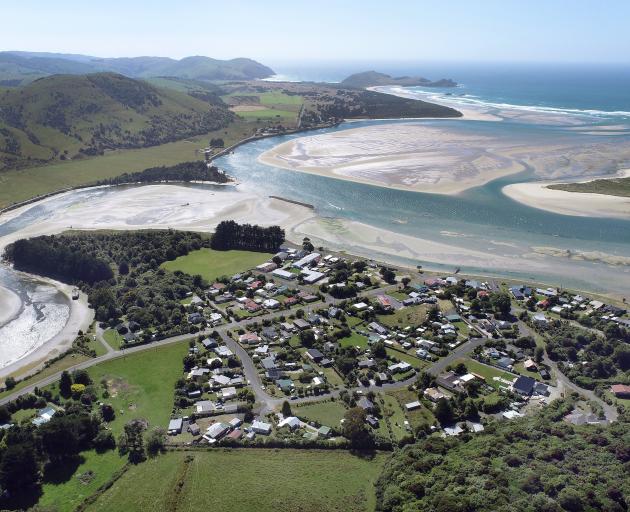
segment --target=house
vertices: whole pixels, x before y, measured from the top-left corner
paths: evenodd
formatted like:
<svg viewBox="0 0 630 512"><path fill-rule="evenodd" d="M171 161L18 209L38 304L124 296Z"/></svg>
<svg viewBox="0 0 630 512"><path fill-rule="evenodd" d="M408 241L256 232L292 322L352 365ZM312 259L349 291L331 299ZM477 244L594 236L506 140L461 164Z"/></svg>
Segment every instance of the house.
<svg viewBox="0 0 630 512"><path fill-rule="evenodd" d="M542 379L546 380L550 379L550 375L548 371L547 370L543 368L544 369L540 369L539 373Z"/></svg>
<svg viewBox="0 0 630 512"><path fill-rule="evenodd" d="M537 366L535 362L531 359L527 359L523 364L524 368L528 371L535 371L537 370Z"/></svg>
<svg viewBox="0 0 630 512"><path fill-rule="evenodd" d="M368 304L367 304L364 302L357 302L359 303L355 303L352 307L358 311L362 311L368 308Z"/></svg>
<svg viewBox="0 0 630 512"><path fill-rule="evenodd" d="M388 331L385 327L376 322L370 322L372 323L368 324L368 328L373 331L380 335L387 335Z"/></svg>
<svg viewBox="0 0 630 512"><path fill-rule="evenodd" d="M275 357L273 354L261 360L261 364L264 369L268 371L269 371L276 368Z"/></svg>
<svg viewBox="0 0 630 512"><path fill-rule="evenodd" d="M229 424L231 428L235 428L240 427L241 423L242 425L242 420L236 416L229 421Z"/></svg>
<svg viewBox="0 0 630 512"><path fill-rule="evenodd" d="M291 430L295 430L301 426L301 422L298 418L293 416L289 416L281 420L278 424L278 428L288 427L290 431Z"/></svg>
<svg viewBox="0 0 630 512"><path fill-rule="evenodd" d="M272 428L271 424L258 420L254 420L251 426L251 428L255 433L265 435L269 435L271 432Z"/></svg>
<svg viewBox="0 0 630 512"><path fill-rule="evenodd" d="M403 373L408 371L412 369L412 367L409 363L405 362L400 362L391 365L388 367L388 371L392 373Z"/></svg>
<svg viewBox="0 0 630 512"><path fill-rule="evenodd" d="M211 313L209 317L209 321L212 326L215 326L220 324L223 320L223 318L221 314L217 313Z"/></svg>
<svg viewBox="0 0 630 512"><path fill-rule="evenodd" d="M379 422L377 418L372 415L367 415L366 417L366 421L372 428L377 429L379 426Z"/></svg>
<svg viewBox="0 0 630 512"><path fill-rule="evenodd" d="M259 344L261 340L260 338L256 333L252 332L247 332L239 336L239 343L243 345L255 345Z"/></svg>
<svg viewBox="0 0 630 512"><path fill-rule="evenodd" d="M233 355L232 351L226 346L219 346L214 348L214 352L220 357L225 358L229 357Z"/></svg>
<svg viewBox="0 0 630 512"><path fill-rule="evenodd" d="M280 324L281 330L287 333L291 333L295 331L295 328L293 324L289 322L284 322Z"/></svg>
<svg viewBox="0 0 630 512"><path fill-rule="evenodd" d="M203 437L207 439L208 441L213 442L217 441L227 434L230 430L230 426L225 423L220 422L212 424L207 430L206 433Z"/></svg>
<svg viewBox="0 0 630 512"><path fill-rule="evenodd" d="M32 422L35 426L39 426L46 423L50 421L57 411L52 406L48 406L44 408L37 411L37 418L33 419Z"/></svg>
<svg viewBox="0 0 630 512"><path fill-rule="evenodd" d="M240 429L236 429L227 434L226 438L228 439L235 440L239 440L242 436L243 435L241 430Z"/></svg>
<svg viewBox="0 0 630 512"><path fill-rule="evenodd" d="M196 312L189 315L188 316L188 322L192 324L197 324L202 323L204 319L202 315Z"/></svg>
<svg viewBox="0 0 630 512"><path fill-rule="evenodd" d="M303 280L306 284L313 284L322 279L326 275L320 272L307 269L301 270L301 276Z"/></svg>
<svg viewBox="0 0 630 512"><path fill-rule="evenodd" d="M293 323L293 324L297 329L301 331L309 329L311 326L308 322L302 319L296 319Z"/></svg>
<svg viewBox="0 0 630 512"><path fill-rule="evenodd" d="M326 438L328 438L330 436L331 432L331 428L326 426L321 426L318 430L317 432L319 437Z"/></svg>
<svg viewBox="0 0 630 512"><path fill-rule="evenodd" d="M368 359L364 360L360 360L357 364L359 368L364 369L368 369L373 367L377 364L376 363L373 359Z"/></svg>
<svg viewBox="0 0 630 512"><path fill-rule="evenodd" d="M405 405L405 409L408 411L412 411L421 407L421 403L418 401L412 401L414 402L406 403Z"/></svg>
<svg viewBox="0 0 630 512"><path fill-rule="evenodd" d="M274 299L269 298L263 301L263 307L267 309L276 309L280 306L280 302Z"/></svg>
<svg viewBox="0 0 630 512"><path fill-rule="evenodd" d="M297 278L297 274L287 271L283 269L277 269L272 272L272 276L277 277L284 280L293 280Z"/></svg>
<svg viewBox="0 0 630 512"><path fill-rule="evenodd" d="M277 269L277 265L275 263L271 262L266 262L254 267L259 271L265 273L270 272L276 269Z"/></svg>
<svg viewBox="0 0 630 512"><path fill-rule="evenodd" d="M429 388L425 389L424 394L425 398L426 397L433 402L436 402L443 398L446 398L446 395L441 392L438 388L432 387L434 388Z"/></svg>
<svg viewBox="0 0 630 512"><path fill-rule="evenodd" d="M277 379L275 383L281 390L282 391L289 394L294 387L293 381L290 379Z"/></svg>
<svg viewBox="0 0 630 512"><path fill-rule="evenodd" d="M307 349L306 354L312 361L316 362L316 363L320 361L324 358L324 354L323 354L317 349Z"/></svg>
<svg viewBox="0 0 630 512"><path fill-rule="evenodd" d="M377 295L377 297L376 298L380 305L384 310L389 310L393 309L393 305L391 300L389 296L383 295Z"/></svg>
<svg viewBox="0 0 630 512"><path fill-rule="evenodd" d="M260 311L262 308L262 306L258 304L254 301L250 299L248 299L244 302L243 307L250 313L254 313Z"/></svg>
<svg viewBox="0 0 630 512"><path fill-rule="evenodd" d="M183 424L183 420L180 416L180 418L175 418L170 420L169 422L168 429L167 428L168 435L177 435L181 433L182 431Z"/></svg>
<svg viewBox="0 0 630 512"><path fill-rule="evenodd" d="M195 402L195 406L197 415L209 415L215 412L217 408L215 403L211 401L207 400Z"/></svg>
<svg viewBox="0 0 630 512"><path fill-rule="evenodd" d="M528 396L532 394L536 382L533 378L526 376L519 376L512 385L512 389L514 392L524 396Z"/></svg>
<svg viewBox="0 0 630 512"><path fill-rule="evenodd" d="M511 370L515 361L511 358L506 356L502 357L497 360L497 365L502 368L509 370Z"/></svg>
<svg viewBox="0 0 630 512"><path fill-rule="evenodd" d="M626 398L624 399L630 398L630 387L629 385L621 384L615 384L611 386L611 392L618 398Z"/></svg>
<svg viewBox="0 0 630 512"><path fill-rule="evenodd" d="M293 263L293 267L300 269L304 268L312 264L317 262L322 256L318 253L315 252L308 254L302 258L297 261Z"/></svg>
<svg viewBox="0 0 630 512"><path fill-rule="evenodd" d="M369 399L365 397L362 397L357 401L356 406L362 408L365 412L370 412L374 410L374 405Z"/></svg>
<svg viewBox="0 0 630 512"><path fill-rule="evenodd" d="M196 423L192 423L190 424L189 424L187 429L190 434L194 436L198 436L200 433L200 428Z"/></svg>
<svg viewBox="0 0 630 512"><path fill-rule="evenodd" d="M228 387L226 387L222 389L220 393L223 400L227 400L235 398L237 393L236 388L232 386Z"/></svg>
<svg viewBox="0 0 630 512"><path fill-rule="evenodd" d="M199 380L205 378L210 372L211 371L207 368L194 368L189 372L188 377L188 379Z"/></svg>
<svg viewBox="0 0 630 512"><path fill-rule="evenodd" d="M204 347L208 350L214 348L218 346L218 344L216 340L212 338L206 338L201 342Z"/></svg>

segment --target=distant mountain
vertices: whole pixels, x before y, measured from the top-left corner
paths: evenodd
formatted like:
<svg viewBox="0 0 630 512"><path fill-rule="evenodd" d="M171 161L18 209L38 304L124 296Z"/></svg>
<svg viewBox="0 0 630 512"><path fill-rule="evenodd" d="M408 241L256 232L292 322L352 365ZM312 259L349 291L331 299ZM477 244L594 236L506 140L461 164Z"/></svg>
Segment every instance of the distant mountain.
<svg viewBox="0 0 630 512"><path fill-rule="evenodd" d="M373 71L367 71L365 72L357 73L349 76L340 83L343 85L349 87L363 88L367 87L393 85L408 86L441 87L456 87L457 83L450 79L442 79L437 81L433 81L420 77L409 77L405 76L396 78L386 74Z"/></svg>
<svg viewBox="0 0 630 512"><path fill-rule="evenodd" d="M0 52L0 86L12 86L23 85L38 78L55 74L82 74L100 72L116 72L132 78L143 78L163 76L200 80L245 80L265 78L274 75L273 70L251 59L243 58L228 60L219 60L201 56L187 57L179 60L163 57L103 58L72 54L60 54L40 52L16 52Z"/></svg>
<svg viewBox="0 0 630 512"><path fill-rule="evenodd" d="M112 72L82 75L56 75L38 79L23 87L6 89L0 93L0 168L16 168L56 160L74 159L99 154L112 149L145 147L185 138L225 127L235 117L214 91L194 87L194 82L185 82L181 90L157 87L143 80L136 80Z"/></svg>

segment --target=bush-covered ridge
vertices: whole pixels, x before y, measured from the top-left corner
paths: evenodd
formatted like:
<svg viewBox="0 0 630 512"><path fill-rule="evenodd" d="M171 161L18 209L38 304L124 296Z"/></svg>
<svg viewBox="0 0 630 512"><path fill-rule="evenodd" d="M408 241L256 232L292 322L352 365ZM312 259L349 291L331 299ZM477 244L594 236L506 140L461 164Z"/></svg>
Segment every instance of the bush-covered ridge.
<svg viewBox="0 0 630 512"><path fill-rule="evenodd" d="M630 498L630 480L626 477L630 460L630 424L627 417L608 427L594 426L575 427L561 420L573 407L571 400L554 402L536 416L490 425L483 434L464 434L457 438L429 437L396 453L387 465L377 484L378 509L382 511L424 510L438 512L500 512L627 511Z"/></svg>

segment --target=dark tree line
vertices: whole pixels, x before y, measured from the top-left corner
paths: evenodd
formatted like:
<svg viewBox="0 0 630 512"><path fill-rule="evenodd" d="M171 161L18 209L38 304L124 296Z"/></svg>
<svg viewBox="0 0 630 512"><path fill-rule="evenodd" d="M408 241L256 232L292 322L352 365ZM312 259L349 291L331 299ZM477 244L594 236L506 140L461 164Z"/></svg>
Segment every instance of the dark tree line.
<svg viewBox="0 0 630 512"><path fill-rule="evenodd" d="M216 167L208 167L204 161L191 161L169 166L164 166L149 168L137 172L125 173L119 176L98 181L96 185L112 185L128 183L145 183L165 181L180 181L184 182L197 181L210 181L220 183L227 183L231 178Z"/></svg>
<svg viewBox="0 0 630 512"><path fill-rule="evenodd" d="M222 221L217 227L211 239L211 248L217 250L225 250L236 249L263 252L276 252L285 240L285 232L279 226L263 227L256 225L245 224L241 225L233 221Z"/></svg>

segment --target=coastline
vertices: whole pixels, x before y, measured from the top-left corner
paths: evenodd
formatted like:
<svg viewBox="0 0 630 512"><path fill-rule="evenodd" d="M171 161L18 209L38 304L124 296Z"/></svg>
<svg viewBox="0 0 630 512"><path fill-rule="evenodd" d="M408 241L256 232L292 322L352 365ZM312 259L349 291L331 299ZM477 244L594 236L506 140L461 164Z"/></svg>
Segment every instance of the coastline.
<svg viewBox="0 0 630 512"><path fill-rule="evenodd" d="M527 206L544 210L558 214L585 217L596 217L630 219L630 198L626 197L586 192L571 192L548 188L549 185L565 183L560 181L546 181L511 184L503 187L502 192L511 199ZM630 169L626 169L615 175L590 178L579 183L585 183L599 179L609 179L630 176Z"/></svg>

